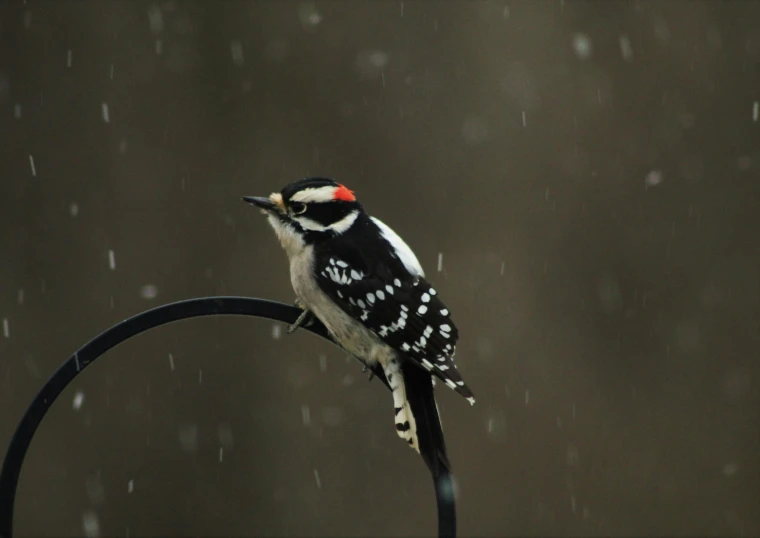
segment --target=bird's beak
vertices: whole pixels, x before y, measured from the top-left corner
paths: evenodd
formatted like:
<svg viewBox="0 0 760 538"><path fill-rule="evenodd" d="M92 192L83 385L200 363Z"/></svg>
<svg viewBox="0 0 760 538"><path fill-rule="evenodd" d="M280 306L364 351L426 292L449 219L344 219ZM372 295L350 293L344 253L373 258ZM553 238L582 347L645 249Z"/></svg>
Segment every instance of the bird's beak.
<svg viewBox="0 0 760 538"><path fill-rule="evenodd" d="M246 202L254 205L262 209L268 211L272 211L276 209L276 205L271 199L267 197L263 197L243 196L242 200Z"/></svg>

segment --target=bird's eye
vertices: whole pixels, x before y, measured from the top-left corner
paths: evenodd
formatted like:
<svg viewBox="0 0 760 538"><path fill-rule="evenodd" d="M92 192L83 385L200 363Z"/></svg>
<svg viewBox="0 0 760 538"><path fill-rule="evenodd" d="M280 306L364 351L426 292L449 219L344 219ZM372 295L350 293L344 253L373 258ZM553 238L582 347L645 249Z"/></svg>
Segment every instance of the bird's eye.
<svg viewBox="0 0 760 538"><path fill-rule="evenodd" d="M307 208L306 204L298 202L292 202L290 205L293 214L297 215L305 213L305 212Z"/></svg>

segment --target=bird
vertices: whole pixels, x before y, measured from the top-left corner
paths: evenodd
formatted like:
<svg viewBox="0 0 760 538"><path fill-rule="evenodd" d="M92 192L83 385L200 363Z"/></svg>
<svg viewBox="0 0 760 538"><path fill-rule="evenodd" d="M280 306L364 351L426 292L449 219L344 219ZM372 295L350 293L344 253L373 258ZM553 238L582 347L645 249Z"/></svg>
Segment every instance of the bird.
<svg viewBox="0 0 760 538"><path fill-rule="evenodd" d="M433 472L451 469L446 450L434 390L436 378L465 398L471 404L475 403L474 395L460 375L453 361L459 335L450 313L434 287L426 280L423 268L412 250L396 232L378 218L369 215L351 190L333 179L324 177L308 177L293 182L266 197L244 196L243 200L257 207L267 218L288 258L291 282L301 314L288 329L288 334L318 318L342 348L372 369L383 373L393 397L395 427L397 434L419 453Z"/></svg>

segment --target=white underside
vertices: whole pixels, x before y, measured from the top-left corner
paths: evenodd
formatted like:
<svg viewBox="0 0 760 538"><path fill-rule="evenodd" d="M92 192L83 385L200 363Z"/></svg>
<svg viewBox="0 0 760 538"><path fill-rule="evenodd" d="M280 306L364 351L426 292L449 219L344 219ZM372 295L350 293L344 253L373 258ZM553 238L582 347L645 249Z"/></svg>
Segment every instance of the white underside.
<svg viewBox="0 0 760 538"><path fill-rule="evenodd" d="M409 423L410 427L407 431L396 430L398 435L419 452L416 422L407 400L405 385L396 352L362 324L348 315L333 302L319 287L313 273L313 246L306 244L296 229L273 215L269 215L268 219L285 251L290 261L291 282L299 301L323 323L334 337L348 352L369 364L379 363L383 368L392 390L394 407L402 410L393 418L396 424ZM377 219L373 219L382 231L384 236L395 249L400 259L412 274L423 276L423 271L416 257L411 250L392 229Z"/></svg>

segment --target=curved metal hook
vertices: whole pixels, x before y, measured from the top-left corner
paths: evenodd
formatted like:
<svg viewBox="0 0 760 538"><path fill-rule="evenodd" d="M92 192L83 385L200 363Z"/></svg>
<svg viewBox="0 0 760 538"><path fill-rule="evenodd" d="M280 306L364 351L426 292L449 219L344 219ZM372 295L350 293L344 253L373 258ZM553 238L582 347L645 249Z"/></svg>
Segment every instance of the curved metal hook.
<svg viewBox="0 0 760 538"><path fill-rule="evenodd" d="M265 318L286 323L294 323L302 311L297 307L262 299L239 297L204 297L177 302L162 306L140 313L117 324L100 334L71 356L53 375L34 399L24 415L13 436L0 471L0 538L12 538L13 516L16 492L22 464L32 439L46 413L68 384L85 368L110 349L131 337L150 329L178 320L211 315L245 315ZM455 537L456 531L455 508L451 474L433 474L438 510L439 536ZM304 329L335 343L321 323L316 321ZM376 377L390 390L381 367L377 366L371 368Z"/></svg>

